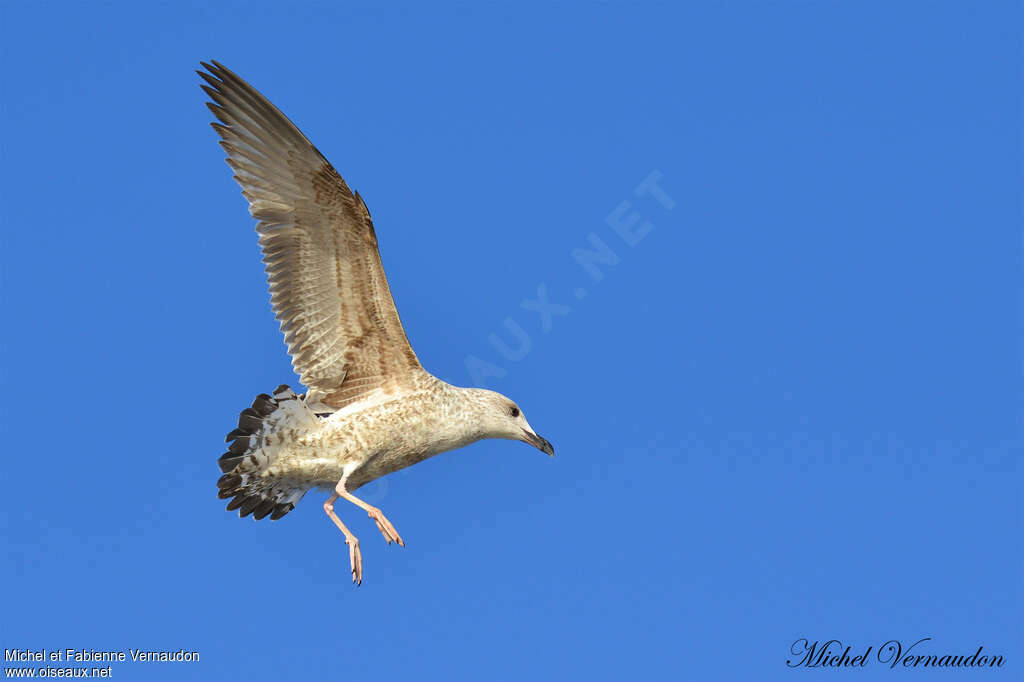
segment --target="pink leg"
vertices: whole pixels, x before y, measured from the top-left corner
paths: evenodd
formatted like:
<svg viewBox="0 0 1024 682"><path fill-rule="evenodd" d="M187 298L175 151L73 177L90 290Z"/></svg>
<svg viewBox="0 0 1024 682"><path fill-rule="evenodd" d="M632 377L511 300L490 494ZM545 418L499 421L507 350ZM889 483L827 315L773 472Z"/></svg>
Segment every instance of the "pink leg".
<svg viewBox="0 0 1024 682"><path fill-rule="evenodd" d="M340 497L336 494L330 497L323 505L324 510L329 517L341 531L346 538L345 542L349 546L353 580L357 585L361 585L362 573L362 562L361 553L358 540L347 528L336 515L334 511L334 502Z"/></svg>
<svg viewBox="0 0 1024 682"><path fill-rule="evenodd" d="M380 509L372 506L356 497L347 491L345 478L336 487L336 497L341 497L353 503L368 512L369 517L374 520L378 528L390 545L392 541L403 547L406 546L404 542L388 519L383 514Z"/></svg>

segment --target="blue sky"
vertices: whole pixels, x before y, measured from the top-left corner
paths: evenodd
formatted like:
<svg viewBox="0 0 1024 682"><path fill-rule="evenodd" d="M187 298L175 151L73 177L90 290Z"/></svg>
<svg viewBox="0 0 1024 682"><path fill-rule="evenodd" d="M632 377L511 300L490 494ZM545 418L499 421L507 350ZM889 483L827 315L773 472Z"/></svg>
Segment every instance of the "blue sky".
<svg viewBox="0 0 1024 682"><path fill-rule="evenodd" d="M855 650L930 637L927 654L1002 653L1007 663L985 679L1024 677L1022 471L1021 4L1006 2L465 3L438 7L336 3L2 3L0 13L3 218L0 281L7 329L1 340L4 559L0 563L3 647L199 650L199 663L115 665L115 679L884 679L976 679L978 671L891 670L876 660L858 670L790 670L795 641L838 639ZM216 141L193 68L213 57L253 82L301 127L370 206L398 309L421 361L439 377L462 386L481 381L513 398L558 452L553 461L522 444L494 440L440 456L362 489L398 527L408 547L388 547L359 509L338 508L363 543L365 582L356 590L349 580L347 549L313 492L282 522L238 520L215 495L223 436L256 394L295 380L269 305L252 222ZM578 261L599 247L609 250L598 276ZM559 314L533 311L540 288ZM652 177L661 194L637 189Z"/></svg>

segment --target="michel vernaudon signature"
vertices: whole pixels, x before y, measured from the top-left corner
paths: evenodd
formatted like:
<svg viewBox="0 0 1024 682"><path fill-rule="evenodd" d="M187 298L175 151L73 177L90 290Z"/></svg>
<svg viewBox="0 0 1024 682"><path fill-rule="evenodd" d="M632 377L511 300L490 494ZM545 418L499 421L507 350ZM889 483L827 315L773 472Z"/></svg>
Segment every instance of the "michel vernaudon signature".
<svg viewBox="0 0 1024 682"><path fill-rule="evenodd" d="M1000 655L983 654L983 646L978 646L976 652L968 655L928 653L925 643L932 640L929 636L908 645L894 639L883 643L872 656L874 648L871 644L861 652L851 654L852 646L844 646L840 640L816 641L812 643L806 638L797 639L790 648L793 658L787 659L786 663L790 668L803 667L813 668L824 667L865 667L869 662L885 665L890 668L907 667L1002 667L1005 659Z"/></svg>

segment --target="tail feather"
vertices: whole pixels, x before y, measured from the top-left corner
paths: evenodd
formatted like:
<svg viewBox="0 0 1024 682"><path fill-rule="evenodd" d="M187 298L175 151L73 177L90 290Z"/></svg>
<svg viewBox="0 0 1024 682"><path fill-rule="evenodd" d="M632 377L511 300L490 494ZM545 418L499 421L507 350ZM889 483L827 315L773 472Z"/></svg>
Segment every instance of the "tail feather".
<svg viewBox="0 0 1024 682"><path fill-rule="evenodd" d="M271 520L277 520L289 513L306 492L306 488L297 486L294 482L276 480L259 475L273 461L274 449L264 446L264 439L278 430L282 424L304 419L316 419L304 406L304 396L297 394L284 384L275 389L273 396L262 393L256 397L252 405L241 412L237 428L227 434L228 450L219 458L218 463L223 474L217 482L219 499L231 499L226 508L229 512L238 509L240 518L252 514L256 521L270 515Z"/></svg>

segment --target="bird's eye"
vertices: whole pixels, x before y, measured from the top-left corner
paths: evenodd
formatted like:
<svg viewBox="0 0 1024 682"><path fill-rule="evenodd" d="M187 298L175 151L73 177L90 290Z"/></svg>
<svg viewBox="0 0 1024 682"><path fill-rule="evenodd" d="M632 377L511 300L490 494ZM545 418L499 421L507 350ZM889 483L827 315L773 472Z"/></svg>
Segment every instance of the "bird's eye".
<svg viewBox="0 0 1024 682"><path fill-rule="evenodd" d="M520 410L516 406L512 406L509 411L510 416L513 418L517 418L520 414Z"/></svg>

